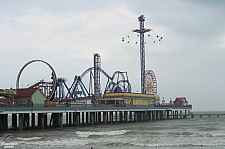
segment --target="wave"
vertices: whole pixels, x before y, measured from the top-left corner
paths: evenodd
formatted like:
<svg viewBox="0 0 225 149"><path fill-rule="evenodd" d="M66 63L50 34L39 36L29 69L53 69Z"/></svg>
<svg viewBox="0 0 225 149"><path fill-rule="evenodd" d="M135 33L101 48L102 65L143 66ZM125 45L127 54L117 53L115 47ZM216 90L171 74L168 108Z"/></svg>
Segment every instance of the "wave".
<svg viewBox="0 0 225 149"><path fill-rule="evenodd" d="M169 144L153 143L129 143L135 146L142 147L171 147L169 148L173 147L171 148L180 147L180 148L187 147L210 147L214 148L215 147L219 147L223 146L224 147L225 145L211 144L205 144L201 143L197 144L198 143L194 144L196 143L190 144L192 143L188 144L190 143L184 144L186 143L174 144Z"/></svg>
<svg viewBox="0 0 225 149"><path fill-rule="evenodd" d="M167 132L168 135L175 136L180 136L181 135L186 136L190 136L194 134L193 132L189 132L185 131L186 132Z"/></svg>
<svg viewBox="0 0 225 149"><path fill-rule="evenodd" d="M86 145L91 142L89 142L84 140L81 141L77 139L69 139L71 138L65 139L51 139L47 141L45 140L39 141L41 140L37 141L27 141L26 139L20 138L18 138L22 141L18 141L18 146L35 146L37 145L41 147L39 148L44 147L44 148L47 147L51 147L51 148L63 146L82 146Z"/></svg>
<svg viewBox="0 0 225 149"><path fill-rule="evenodd" d="M217 133L213 132L209 134L213 137L225 137L225 134L223 133Z"/></svg>
<svg viewBox="0 0 225 149"><path fill-rule="evenodd" d="M130 131L131 130L119 130L117 131L108 131L104 132L106 131L102 132L104 131L100 132L96 132L88 131L86 132L82 131L78 131L74 132L79 136L77 137L82 137L97 136L110 135L111 136L118 135L122 135Z"/></svg>
<svg viewBox="0 0 225 149"><path fill-rule="evenodd" d="M110 142L112 143L108 143L103 146L114 147L127 147L125 148L130 147L140 147L140 146L132 144L133 143L129 143L117 142Z"/></svg>
<svg viewBox="0 0 225 149"><path fill-rule="evenodd" d="M16 139L24 141L33 140L38 140L42 138L40 137L33 137L29 138L16 138Z"/></svg>
<svg viewBox="0 0 225 149"><path fill-rule="evenodd" d="M209 127L211 128L207 127L209 128L201 128L197 131L214 131L219 129L217 128Z"/></svg>

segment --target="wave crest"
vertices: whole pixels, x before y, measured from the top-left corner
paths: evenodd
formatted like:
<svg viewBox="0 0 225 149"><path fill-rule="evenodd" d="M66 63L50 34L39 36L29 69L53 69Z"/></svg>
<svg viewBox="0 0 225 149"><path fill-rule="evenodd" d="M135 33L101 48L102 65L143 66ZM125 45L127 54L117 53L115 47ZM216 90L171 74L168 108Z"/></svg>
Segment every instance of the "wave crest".
<svg viewBox="0 0 225 149"><path fill-rule="evenodd" d="M109 136L117 135L121 135L126 133L130 131L131 130L119 130L117 131L112 131L102 132L104 131L100 132L96 132L90 131L85 132L81 131L77 131L75 132L79 137L83 137L96 136L111 135Z"/></svg>

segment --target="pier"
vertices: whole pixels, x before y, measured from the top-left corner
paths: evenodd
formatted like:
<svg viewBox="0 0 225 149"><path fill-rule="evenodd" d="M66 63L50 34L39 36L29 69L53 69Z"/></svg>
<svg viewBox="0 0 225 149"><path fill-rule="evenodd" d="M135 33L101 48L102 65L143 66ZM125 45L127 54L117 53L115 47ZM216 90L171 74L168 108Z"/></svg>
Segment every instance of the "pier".
<svg viewBox="0 0 225 149"><path fill-rule="evenodd" d="M178 119L187 118L188 111L192 109L192 106L182 107L161 107L139 106L133 106L127 107L119 106L121 107L101 105L103 106L84 105L86 106L78 105L77 106L67 107L68 106L56 107L0 107L0 131L13 130L18 130L20 131L38 129L45 129L53 127L60 127L58 128L67 127L76 127L88 125L96 125L101 124L105 125L108 124L136 122L154 121L161 120ZM9 119L9 115L13 116Z"/></svg>
<svg viewBox="0 0 225 149"><path fill-rule="evenodd" d="M200 114L193 114L189 115L192 117L190 118L200 117L198 118L209 117L207 118L213 117L217 117L224 116L225 114L225 113L219 113L221 114L216 113L218 114L214 114L210 113L212 114L208 113L204 113Z"/></svg>
<svg viewBox="0 0 225 149"><path fill-rule="evenodd" d="M59 127L72 126L77 127L85 125L110 124L119 123L138 122L162 120L177 119L187 118L189 111L192 110L192 106L185 97L176 97L174 101L170 98L170 102L167 102L163 99L160 104L160 97L157 91L157 82L155 73L151 70L145 70L144 33L152 31L152 29L145 29L144 26L145 17L142 15L138 17L140 25L140 29L134 29L133 32L139 33L140 39L141 80L141 92L132 92L132 87L127 72L116 70L112 75L108 74L101 66L101 57L99 53L93 54L94 65L88 68L81 75L75 75L71 86L68 86L66 77L57 77L56 72L50 64L44 60L38 59L31 60L24 64L17 75L16 84L16 88L4 89L0 89L0 131L12 129L21 131L31 129L44 129L52 127ZM38 81L30 84L30 82L25 89L21 84L20 78L25 68L32 63L41 63L45 65L49 68L51 76L48 76L50 80L38 79ZM105 79L105 84L101 83L102 78ZM156 36L160 41L164 38ZM83 78L87 75L86 79Z"/></svg>

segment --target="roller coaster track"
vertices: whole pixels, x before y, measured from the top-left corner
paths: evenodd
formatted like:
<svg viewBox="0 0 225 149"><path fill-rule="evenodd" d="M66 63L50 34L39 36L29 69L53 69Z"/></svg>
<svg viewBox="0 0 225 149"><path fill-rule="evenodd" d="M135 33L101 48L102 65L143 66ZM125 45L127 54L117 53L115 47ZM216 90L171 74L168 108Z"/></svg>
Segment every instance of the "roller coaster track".
<svg viewBox="0 0 225 149"><path fill-rule="evenodd" d="M111 80L113 80L114 79L116 74L120 73L123 78L124 81L125 79L125 78L123 74L122 73L124 72L118 71L114 72L114 73L111 78L110 75L107 74L103 69L99 68L97 69L108 78ZM95 69L93 68L95 67L91 67L89 68L80 75L81 79L89 72Z"/></svg>
<svg viewBox="0 0 225 149"><path fill-rule="evenodd" d="M108 88L108 92L109 90L109 89L113 88L120 83L126 83L128 84L128 88L127 91L130 92L131 90L131 85L128 80L126 80L124 75L123 73L125 72L118 71L114 72L112 76L112 77L103 70L104 69L98 68L99 72L100 72L105 76L106 76L107 79L108 77L108 83L110 79L111 83L110 81L111 85L113 84L113 86L107 87L107 85L105 90L104 94ZM89 68L83 72L80 76L81 79L83 79L85 75L92 71L93 69L94 71L94 67L91 67ZM74 80L74 81L70 88L70 91L75 91L76 87L77 80ZM117 82L116 83L112 83L114 78L116 77L117 74L118 76L121 75L122 79L123 80L117 80ZM123 89L126 90L124 86L123 85Z"/></svg>
<svg viewBox="0 0 225 149"><path fill-rule="evenodd" d="M53 76L52 80L53 78L52 83L51 91L48 96L47 94L46 97L46 103L47 103L53 99L55 94L56 89L57 79L56 74L53 68L50 64L43 60L32 60L28 62L20 69L20 70L17 76L16 85L16 89L19 89L19 85L20 77L24 69L30 64L36 62L40 62L45 64L51 69L52 73L52 78ZM35 84L38 85L38 84L39 83Z"/></svg>

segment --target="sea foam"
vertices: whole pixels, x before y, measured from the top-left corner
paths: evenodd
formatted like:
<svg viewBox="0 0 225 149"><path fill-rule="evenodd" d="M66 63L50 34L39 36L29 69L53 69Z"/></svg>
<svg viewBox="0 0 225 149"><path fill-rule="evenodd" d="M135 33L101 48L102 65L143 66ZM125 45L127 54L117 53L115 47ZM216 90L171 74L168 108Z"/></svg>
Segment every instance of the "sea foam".
<svg viewBox="0 0 225 149"><path fill-rule="evenodd" d="M38 140L42 138L40 137L33 137L29 138L16 138L16 139L24 141L33 140Z"/></svg>
<svg viewBox="0 0 225 149"><path fill-rule="evenodd" d="M116 131L108 131L104 132L106 131L102 132L104 131L100 132L86 131L87 132L83 131L78 131L74 132L79 136L77 137L88 137L92 135L100 136L107 135L113 136L114 135L121 135L126 133L130 131L131 130L120 130Z"/></svg>

